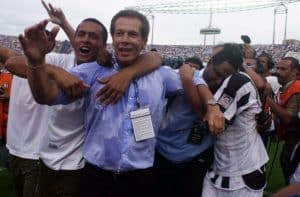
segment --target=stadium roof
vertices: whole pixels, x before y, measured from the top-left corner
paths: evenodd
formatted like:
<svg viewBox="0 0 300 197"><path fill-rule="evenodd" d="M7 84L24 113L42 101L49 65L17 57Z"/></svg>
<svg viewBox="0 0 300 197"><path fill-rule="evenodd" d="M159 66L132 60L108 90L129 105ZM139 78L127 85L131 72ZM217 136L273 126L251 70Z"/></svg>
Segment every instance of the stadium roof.
<svg viewBox="0 0 300 197"><path fill-rule="evenodd" d="M275 7L292 3L300 1L300 0L197 0L199 1L193 0L195 1L184 1L168 2L157 4L139 5L127 7L129 9L133 9L147 13L158 13L179 14L198 14L219 13L234 12L251 10L271 7Z"/></svg>

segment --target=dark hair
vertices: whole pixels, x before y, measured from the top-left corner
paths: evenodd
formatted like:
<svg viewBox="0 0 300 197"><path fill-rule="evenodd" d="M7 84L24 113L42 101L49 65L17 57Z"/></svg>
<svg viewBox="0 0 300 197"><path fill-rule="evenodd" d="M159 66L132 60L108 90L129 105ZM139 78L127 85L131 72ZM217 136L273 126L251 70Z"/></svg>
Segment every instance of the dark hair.
<svg viewBox="0 0 300 197"><path fill-rule="evenodd" d="M298 70L299 71L300 71L300 67L299 62L296 58L292 57L285 57L281 59L284 60L290 60L292 62L291 66L292 64L292 68L294 68Z"/></svg>
<svg viewBox="0 0 300 197"><path fill-rule="evenodd" d="M257 58L262 57L266 57L268 59L267 66L268 64L268 68L269 70L274 68L275 65L272 59L272 56L266 52L264 50Z"/></svg>
<svg viewBox="0 0 300 197"><path fill-rule="evenodd" d="M237 71L241 69L243 62L243 53L238 44L231 43L227 43L222 46L222 50L220 51L211 58L211 63L214 65L218 65L224 62L227 62Z"/></svg>
<svg viewBox="0 0 300 197"><path fill-rule="evenodd" d="M82 20L80 24L77 27L75 32L77 32L79 27L82 23L89 22L90 22L94 23L98 25L102 28L101 33L102 40L104 44L106 44L108 36L108 33L106 27L98 20L94 18L87 18L83 20Z"/></svg>
<svg viewBox="0 0 300 197"><path fill-rule="evenodd" d="M123 17L136 18L140 20L142 24L140 31L141 31L141 35L144 40L147 40L149 33L150 28L148 20L145 15L144 15L137 11L128 9L126 10L122 10L120 11L112 18L110 28L110 32L113 37L115 30L115 24L117 19Z"/></svg>
<svg viewBox="0 0 300 197"><path fill-rule="evenodd" d="M198 69L202 69L204 67L202 62L201 59L195 56L191 57L190 57L186 59L185 58L185 63L189 63L196 64Z"/></svg>

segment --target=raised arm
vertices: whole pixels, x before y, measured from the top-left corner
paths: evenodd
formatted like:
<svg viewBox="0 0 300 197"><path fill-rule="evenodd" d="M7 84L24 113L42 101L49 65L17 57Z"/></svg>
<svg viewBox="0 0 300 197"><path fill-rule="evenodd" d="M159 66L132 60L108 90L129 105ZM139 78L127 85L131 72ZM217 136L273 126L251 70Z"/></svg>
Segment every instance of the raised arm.
<svg viewBox="0 0 300 197"><path fill-rule="evenodd" d="M65 32L73 46L73 40L75 35L75 31L74 29L66 18L62 10L62 9L54 7L53 7L51 3L48 4L48 5L42 0L41 1L42 3L44 8L45 8L50 18L49 20L53 23L59 25L63 30Z"/></svg>
<svg viewBox="0 0 300 197"><path fill-rule="evenodd" d="M33 96L38 103L45 104L49 104L54 101L54 100L59 93L59 89L56 83L51 81L46 71L45 60L45 56L51 49L55 41L55 37L58 32L58 28L53 28L47 36L44 30L48 22L49 21L45 20L25 30L24 35L20 35L19 39L24 52L27 58L27 63L28 67L27 72L28 81L32 91Z"/></svg>
<svg viewBox="0 0 300 197"><path fill-rule="evenodd" d="M256 87L259 91L264 91L264 89L266 85L266 80L263 79L259 74L254 71L254 69L244 66L244 68L243 66L244 70L250 77L253 81Z"/></svg>
<svg viewBox="0 0 300 197"><path fill-rule="evenodd" d="M190 66L187 64L185 64L181 66L180 71L180 75L185 93L187 97L193 108L199 117L199 119L203 119L202 118L205 113L204 120L207 120L209 125L209 129L212 133L217 134L225 130L225 119L224 115L220 110L219 106L216 104L209 104L208 100L214 100L213 94L211 92L206 85L203 84L195 86L194 82L193 81L193 74L194 69Z"/></svg>
<svg viewBox="0 0 300 197"><path fill-rule="evenodd" d="M139 77L153 71L159 67L162 63L162 59L159 53L155 52L149 52L140 56L134 64L125 68L121 69L121 71L114 75L108 78L98 79L99 83L103 83L106 85L96 94L100 102L107 105L110 104L114 104L122 97L124 93L130 85L132 79Z"/></svg>

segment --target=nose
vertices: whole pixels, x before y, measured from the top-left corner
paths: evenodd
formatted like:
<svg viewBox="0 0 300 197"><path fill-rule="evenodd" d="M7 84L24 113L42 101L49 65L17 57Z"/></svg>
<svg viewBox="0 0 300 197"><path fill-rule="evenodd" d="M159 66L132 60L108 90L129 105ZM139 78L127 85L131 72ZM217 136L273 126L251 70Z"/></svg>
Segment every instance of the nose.
<svg viewBox="0 0 300 197"><path fill-rule="evenodd" d="M275 68L274 72L274 76L277 76L277 78L280 74L280 70L276 68Z"/></svg>
<svg viewBox="0 0 300 197"><path fill-rule="evenodd" d="M128 42L129 41L129 37L127 33L124 33L122 37L121 36L121 41L124 42Z"/></svg>

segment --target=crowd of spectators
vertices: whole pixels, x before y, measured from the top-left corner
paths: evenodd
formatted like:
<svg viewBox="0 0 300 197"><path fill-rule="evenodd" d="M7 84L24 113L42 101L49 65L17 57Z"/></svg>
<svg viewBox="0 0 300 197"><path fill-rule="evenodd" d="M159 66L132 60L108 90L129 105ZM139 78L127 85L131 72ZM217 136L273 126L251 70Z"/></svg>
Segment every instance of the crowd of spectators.
<svg viewBox="0 0 300 197"><path fill-rule="evenodd" d="M185 58L195 56L199 57L203 62L207 62L209 60L213 45L204 46L198 45L153 45L148 47L151 49L155 49L163 55L167 59L170 61L177 61L179 62L184 61ZM262 53L264 51L271 55L275 63L279 61L288 51L293 51L300 52L300 42L286 42L285 44L267 45L252 45L258 54ZM13 36L3 35L0 34L0 44L21 53L22 50L17 37ZM69 53L71 50L71 46L68 42L64 41L58 41L54 50L54 51L58 52ZM109 43L107 47L109 51L112 51L112 47Z"/></svg>

